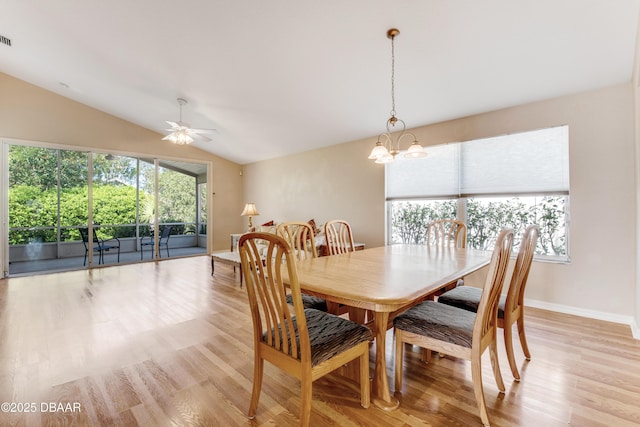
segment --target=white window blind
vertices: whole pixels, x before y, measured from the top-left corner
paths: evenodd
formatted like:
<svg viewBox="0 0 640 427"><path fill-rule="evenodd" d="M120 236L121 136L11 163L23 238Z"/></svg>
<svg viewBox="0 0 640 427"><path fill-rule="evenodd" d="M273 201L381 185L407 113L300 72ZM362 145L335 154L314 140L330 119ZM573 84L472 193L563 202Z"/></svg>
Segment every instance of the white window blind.
<svg viewBox="0 0 640 427"><path fill-rule="evenodd" d="M460 195L507 194L545 193L569 193L568 147L568 133L567 126L551 128L466 142L461 144Z"/></svg>
<svg viewBox="0 0 640 427"><path fill-rule="evenodd" d="M459 160L460 144L449 144L445 145L426 147L428 155L423 158L405 158L403 152L396 156L394 162L386 164L386 194L387 200L431 197L438 198L458 197L459 192Z"/></svg>
<svg viewBox="0 0 640 427"><path fill-rule="evenodd" d="M386 182L387 200L419 198L441 198L463 196L513 194L569 194L568 126L560 126L551 128L440 146L425 147L429 156L422 159L408 159L399 154L394 162L386 165Z"/></svg>

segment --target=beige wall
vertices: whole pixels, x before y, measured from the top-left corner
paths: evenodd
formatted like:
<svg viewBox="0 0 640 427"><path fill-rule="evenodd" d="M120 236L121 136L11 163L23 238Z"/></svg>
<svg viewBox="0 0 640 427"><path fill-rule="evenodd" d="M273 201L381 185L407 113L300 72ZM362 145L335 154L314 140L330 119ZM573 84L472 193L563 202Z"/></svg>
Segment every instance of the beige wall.
<svg viewBox="0 0 640 427"><path fill-rule="evenodd" d="M319 225L331 219L346 219L352 226L355 239L370 246L380 246L384 244L384 169L374 163L362 161L362 153L369 149L370 141L364 141L333 146L328 148L262 162L246 165L244 169L244 185L246 200L255 202L261 216L254 218L254 224L260 224L273 219L277 222L288 221L306 221L313 218Z"/></svg>
<svg viewBox="0 0 640 427"><path fill-rule="evenodd" d="M0 138L6 138L101 150L118 154L144 155L167 159L206 162L210 163L209 191L211 204L209 217L211 222L208 227L209 246L215 249L226 249L229 244L229 234L236 232L242 225L242 219L239 215L243 205L242 184L239 165L210 154L191 146L180 146L161 140L162 135L32 85L4 74L0 72Z"/></svg>
<svg viewBox="0 0 640 427"><path fill-rule="evenodd" d="M527 292L528 304L631 324L634 315L636 242L635 168L633 97L631 85L627 84L596 91L539 102L415 129L418 139L426 145L468 140L565 124L569 125L570 149L571 211L570 240L571 261L568 265L536 262L532 269ZM370 247L382 245L385 240L384 168L366 159L376 139L370 138L272 160L246 165L244 169L245 199L255 201L261 213L256 223L272 219L277 221L314 219L321 223L333 218L345 218L352 224L356 240L363 241Z"/></svg>

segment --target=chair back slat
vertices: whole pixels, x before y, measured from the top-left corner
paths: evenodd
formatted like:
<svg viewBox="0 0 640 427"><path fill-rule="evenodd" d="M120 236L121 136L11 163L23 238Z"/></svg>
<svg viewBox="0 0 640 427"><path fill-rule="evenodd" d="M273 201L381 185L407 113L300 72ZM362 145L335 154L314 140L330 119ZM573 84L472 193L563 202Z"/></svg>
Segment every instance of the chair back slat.
<svg viewBox="0 0 640 427"><path fill-rule="evenodd" d="M160 242L162 242L162 239L167 239L170 237L173 226L171 225L165 225L162 230L160 238Z"/></svg>
<svg viewBox="0 0 640 427"><path fill-rule="evenodd" d="M525 288L532 263L539 234L539 227L536 225L529 225L524 231L523 236L512 274L505 304L505 311L513 312L524 305L523 301Z"/></svg>
<svg viewBox="0 0 640 427"><path fill-rule="evenodd" d="M325 233L326 243L329 255L334 255L352 252L356 249L355 248L350 225L347 221L341 220L332 220L325 223L324 230L325 228Z"/></svg>
<svg viewBox="0 0 640 427"><path fill-rule="evenodd" d="M290 247L282 237L269 233L248 233L241 237L239 243L239 251L248 294L254 328L254 338L256 346L262 342L295 359L310 360L310 345L294 257ZM287 304L286 296L288 287L292 295L293 313ZM257 243L267 244L266 252L261 256L260 247ZM289 279L290 287L285 286L283 279L285 273Z"/></svg>
<svg viewBox="0 0 640 427"><path fill-rule="evenodd" d="M512 248L514 238L512 229L503 229L500 233L496 241L489 267L482 294L478 307L473 333L473 340L477 339L479 343L484 342L486 337L489 337L494 334L497 328L497 313L500 297L504 283Z"/></svg>
<svg viewBox="0 0 640 427"><path fill-rule="evenodd" d="M318 255L313 230L310 224L303 222L287 222L279 225L277 229L277 235L281 236L289 245L297 261L299 261L310 258L317 258Z"/></svg>
<svg viewBox="0 0 640 427"><path fill-rule="evenodd" d="M440 220L435 220L428 224L426 240L427 244L448 247L466 248L467 233L467 228L463 221L452 219L438 219Z"/></svg>

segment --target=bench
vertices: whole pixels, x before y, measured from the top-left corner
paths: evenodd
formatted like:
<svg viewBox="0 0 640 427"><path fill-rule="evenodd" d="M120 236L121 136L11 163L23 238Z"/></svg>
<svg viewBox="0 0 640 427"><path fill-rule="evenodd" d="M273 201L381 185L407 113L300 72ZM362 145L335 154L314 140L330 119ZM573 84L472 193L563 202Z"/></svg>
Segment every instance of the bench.
<svg viewBox="0 0 640 427"><path fill-rule="evenodd" d="M212 277L214 273L215 263L216 262L233 266L234 274L237 266L240 270L240 284L242 288L243 275L241 265L240 257L237 251L232 252L228 251L226 252L211 253L211 257Z"/></svg>

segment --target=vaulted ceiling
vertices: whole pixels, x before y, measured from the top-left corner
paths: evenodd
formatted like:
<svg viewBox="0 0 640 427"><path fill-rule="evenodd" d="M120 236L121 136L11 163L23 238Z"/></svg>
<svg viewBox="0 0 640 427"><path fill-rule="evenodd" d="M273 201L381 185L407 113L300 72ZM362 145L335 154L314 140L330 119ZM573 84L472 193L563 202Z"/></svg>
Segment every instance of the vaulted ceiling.
<svg viewBox="0 0 640 427"><path fill-rule="evenodd" d="M632 77L640 0L548 0L526 1L500 0L414 0L392 1L368 0L256 0L228 1L214 0L58 1L0 0L0 35L11 40L11 47L0 43L0 71L162 134L167 127L166 120L179 121L178 96L187 99L181 118L195 128L216 128L211 141L195 141L197 147L242 164L371 136L372 140L383 130L391 108L391 44L385 33L393 26L401 31L396 40L396 108L398 116L413 127L630 81Z"/></svg>

